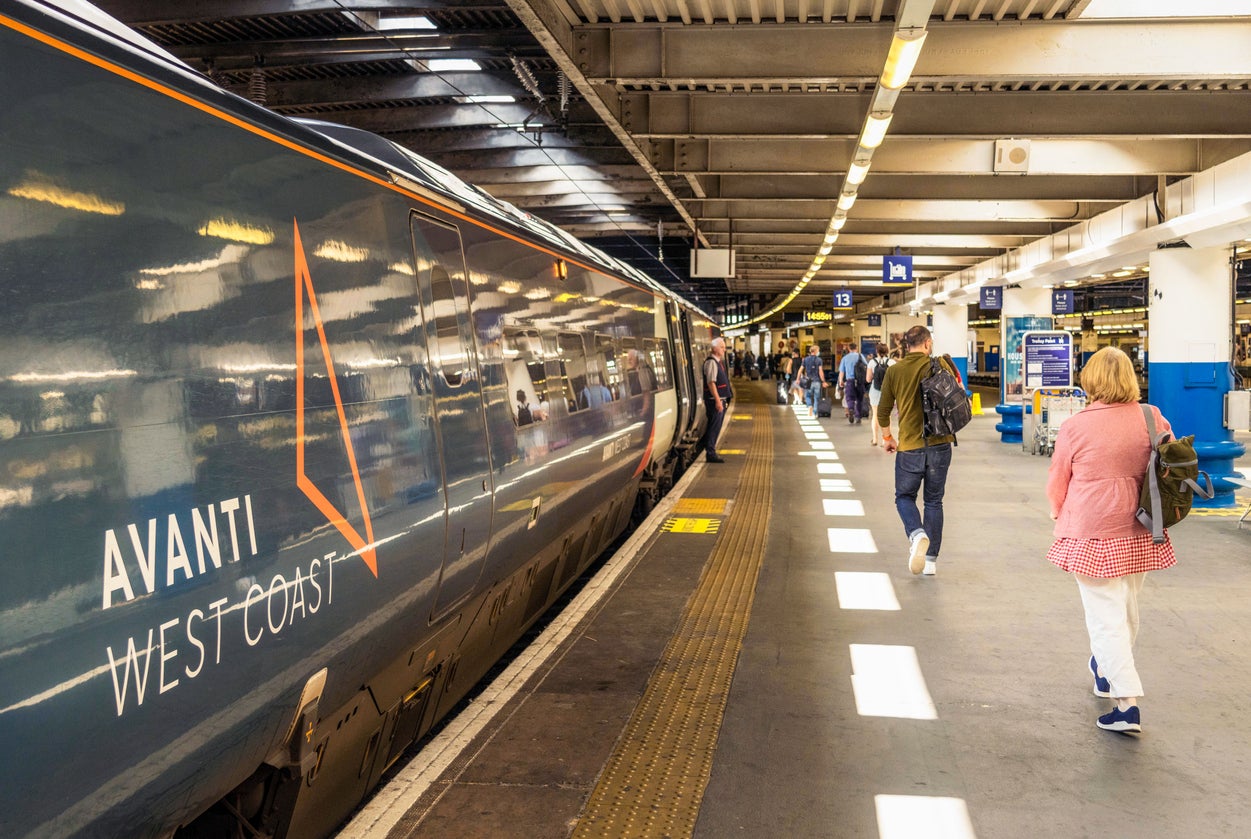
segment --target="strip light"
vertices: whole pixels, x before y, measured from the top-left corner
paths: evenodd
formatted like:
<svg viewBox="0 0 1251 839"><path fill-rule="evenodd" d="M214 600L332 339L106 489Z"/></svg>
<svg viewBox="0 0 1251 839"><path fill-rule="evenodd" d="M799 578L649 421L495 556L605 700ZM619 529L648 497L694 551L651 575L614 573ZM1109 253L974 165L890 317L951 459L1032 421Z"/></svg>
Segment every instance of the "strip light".
<svg viewBox="0 0 1251 839"><path fill-rule="evenodd" d="M879 81L883 87L893 90L901 89L908 81L914 69L927 35L927 29L897 29L892 42L884 69Z"/></svg>

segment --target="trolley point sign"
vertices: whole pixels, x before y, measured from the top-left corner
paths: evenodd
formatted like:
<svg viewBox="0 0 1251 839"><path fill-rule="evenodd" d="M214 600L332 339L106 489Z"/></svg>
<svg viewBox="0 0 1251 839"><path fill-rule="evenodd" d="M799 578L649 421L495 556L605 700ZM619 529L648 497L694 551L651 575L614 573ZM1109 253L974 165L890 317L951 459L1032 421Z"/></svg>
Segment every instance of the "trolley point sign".
<svg viewBox="0 0 1251 839"><path fill-rule="evenodd" d="M1023 334L1023 346L1024 386L1026 391L1044 388L1072 386L1072 334L1066 331L1030 331Z"/></svg>

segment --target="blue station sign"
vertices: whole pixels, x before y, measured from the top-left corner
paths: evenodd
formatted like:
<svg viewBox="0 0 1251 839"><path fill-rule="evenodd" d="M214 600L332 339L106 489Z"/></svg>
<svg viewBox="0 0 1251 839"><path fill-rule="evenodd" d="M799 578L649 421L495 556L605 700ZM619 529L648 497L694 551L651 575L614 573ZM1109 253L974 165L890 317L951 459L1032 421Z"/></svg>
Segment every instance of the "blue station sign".
<svg viewBox="0 0 1251 839"><path fill-rule="evenodd" d="M913 257L909 255L888 255L883 257L883 283L887 286L911 286L913 282Z"/></svg>
<svg viewBox="0 0 1251 839"><path fill-rule="evenodd" d="M1074 313L1075 301L1075 294L1073 290L1069 289L1058 289L1052 291L1052 315L1065 315Z"/></svg>
<svg viewBox="0 0 1251 839"><path fill-rule="evenodd" d="M851 310L853 307L853 291L849 288L841 288L833 290L833 298L832 305L835 310Z"/></svg>
<svg viewBox="0 0 1251 839"><path fill-rule="evenodd" d="M868 327L880 327L882 324L882 316L879 312L878 314L868 314Z"/></svg>
<svg viewBox="0 0 1251 839"><path fill-rule="evenodd" d="M998 286L985 286L980 289L979 298L979 307L983 310L1002 310L1002 287Z"/></svg>

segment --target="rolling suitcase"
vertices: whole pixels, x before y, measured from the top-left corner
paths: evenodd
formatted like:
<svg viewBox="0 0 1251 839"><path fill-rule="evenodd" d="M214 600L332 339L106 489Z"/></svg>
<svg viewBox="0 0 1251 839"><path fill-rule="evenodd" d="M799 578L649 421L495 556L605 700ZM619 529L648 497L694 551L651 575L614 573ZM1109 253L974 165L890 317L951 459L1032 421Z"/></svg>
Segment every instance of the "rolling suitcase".
<svg viewBox="0 0 1251 839"><path fill-rule="evenodd" d="M830 417L832 413L832 401L823 391L820 399L818 403L817 416L820 417Z"/></svg>

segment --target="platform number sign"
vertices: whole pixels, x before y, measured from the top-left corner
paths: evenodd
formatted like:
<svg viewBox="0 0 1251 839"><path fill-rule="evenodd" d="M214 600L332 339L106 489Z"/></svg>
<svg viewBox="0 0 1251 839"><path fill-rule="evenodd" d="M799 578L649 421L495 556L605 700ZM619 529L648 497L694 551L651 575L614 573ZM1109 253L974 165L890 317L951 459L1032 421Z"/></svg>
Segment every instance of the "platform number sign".
<svg viewBox="0 0 1251 839"><path fill-rule="evenodd" d="M841 288L833 290L833 308L836 310L851 310L853 307L853 294L851 288Z"/></svg>

